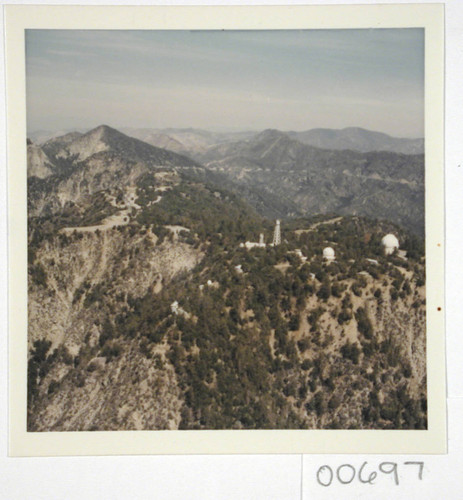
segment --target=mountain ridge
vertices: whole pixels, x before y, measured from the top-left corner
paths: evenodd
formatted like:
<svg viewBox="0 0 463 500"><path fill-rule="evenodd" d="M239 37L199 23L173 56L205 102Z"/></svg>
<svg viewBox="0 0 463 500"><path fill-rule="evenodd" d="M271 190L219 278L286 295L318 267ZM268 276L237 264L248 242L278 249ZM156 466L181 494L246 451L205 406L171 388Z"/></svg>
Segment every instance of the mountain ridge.
<svg viewBox="0 0 463 500"><path fill-rule="evenodd" d="M416 138L396 137L388 134L359 127L346 127L341 129L327 128L314 128L300 131L288 130L283 133L306 144L327 149L349 149L362 152L381 151L388 151L409 154L424 154L424 138ZM233 142L253 137L263 131L253 131L247 130L231 132L215 132L193 127L185 128L143 128L115 127L127 135L149 143L155 146L162 147L162 136L166 136L179 143L174 151L184 154L193 154L197 152L204 152L208 147L227 142ZM49 140L50 136L56 137L64 134L42 131L30 134L32 139L39 144L43 144L39 139L44 137Z"/></svg>
<svg viewBox="0 0 463 500"><path fill-rule="evenodd" d="M45 149L51 153L50 162L69 161L85 162L92 157L97 169L107 170L105 161L97 161L95 154L122 155L128 163L122 171L127 171L128 165L133 162L152 166L196 168L198 172L206 168L202 175L227 188L241 194L264 215L278 218L324 213L358 214L376 218L390 219L411 229L418 234L424 234L424 160L422 155L408 155L390 152L377 152L363 153L350 150L328 150L305 144L276 129L267 129L252 137L236 142L226 142L205 148L191 158L146 143L107 126L100 126L82 135L66 136L53 140ZM43 171L51 174L51 169Z"/></svg>
<svg viewBox="0 0 463 500"><path fill-rule="evenodd" d="M420 138L400 138L391 136L385 133L368 130L360 127L347 127L342 129L335 129L317 128L299 132L289 131L288 135L297 139L306 144L327 149L343 150L348 149L362 152L385 151L407 154L420 154L424 153L424 139Z"/></svg>
<svg viewBox="0 0 463 500"><path fill-rule="evenodd" d="M49 214L62 210L66 205L78 203L80 199L90 196L102 190L117 189L119 185L132 185L140 175L161 169L189 168L201 168L194 160L170 151L152 146L134 138L129 137L110 127L102 125L86 133L73 138L58 138L49 144L48 151L54 150L51 160L55 166L54 170L47 171L46 179L38 179L29 185L28 196L28 206L31 214Z"/></svg>
<svg viewBox="0 0 463 500"><path fill-rule="evenodd" d="M76 153L79 160L83 160L96 153L110 150L114 152L124 154L134 160L139 160L153 164L157 162L185 164L191 164L192 160L188 159L183 156L149 144L134 138L132 138L113 128L106 125L101 125L81 135L61 149L56 156L71 156Z"/></svg>
<svg viewBox="0 0 463 500"><path fill-rule="evenodd" d="M267 192L283 200L292 200L279 216L286 217L294 213L294 206L299 207L299 215L310 215L316 213L358 214L376 218L390 219L411 229L419 234L424 233L424 155L408 155L390 152L375 152L363 153L350 150L330 150L304 144L280 131L268 129L248 140L214 146L203 153L195 155L196 159L206 167L227 177L237 184L259 192L264 196Z"/></svg>

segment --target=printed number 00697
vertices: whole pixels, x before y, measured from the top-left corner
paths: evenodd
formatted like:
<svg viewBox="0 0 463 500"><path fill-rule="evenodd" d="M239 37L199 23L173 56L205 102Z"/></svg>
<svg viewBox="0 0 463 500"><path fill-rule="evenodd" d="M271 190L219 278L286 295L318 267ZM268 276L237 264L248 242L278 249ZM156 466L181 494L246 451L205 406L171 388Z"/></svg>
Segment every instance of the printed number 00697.
<svg viewBox="0 0 463 500"><path fill-rule="evenodd" d="M349 484L353 482L356 477L360 483L372 485L378 474L375 470L369 473L365 470L368 462L365 461L361 466L357 472L356 468L350 464L341 464L335 471L328 465L324 465L319 468L316 475L317 482L321 485L327 487L333 484L335 479L342 484ZM395 484L399 485L398 463L394 462L381 462L378 467L379 471L384 474L392 474ZM418 472L418 478L422 481L424 462L412 461L407 461L402 465L414 465L419 467Z"/></svg>

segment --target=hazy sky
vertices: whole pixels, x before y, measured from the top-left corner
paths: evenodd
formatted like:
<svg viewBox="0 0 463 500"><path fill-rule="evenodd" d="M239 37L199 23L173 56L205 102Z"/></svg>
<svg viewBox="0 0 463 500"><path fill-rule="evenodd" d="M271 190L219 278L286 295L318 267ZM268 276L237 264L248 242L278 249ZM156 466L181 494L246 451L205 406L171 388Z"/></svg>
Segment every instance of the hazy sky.
<svg viewBox="0 0 463 500"><path fill-rule="evenodd" d="M405 137L422 137L424 128L424 32L420 29L372 29L368 30L196 31L124 31L28 30L26 34L27 107L29 131L94 127L103 123L116 127L192 127L210 129L261 130L267 128L286 130L305 130L317 127L339 128L357 126Z"/></svg>

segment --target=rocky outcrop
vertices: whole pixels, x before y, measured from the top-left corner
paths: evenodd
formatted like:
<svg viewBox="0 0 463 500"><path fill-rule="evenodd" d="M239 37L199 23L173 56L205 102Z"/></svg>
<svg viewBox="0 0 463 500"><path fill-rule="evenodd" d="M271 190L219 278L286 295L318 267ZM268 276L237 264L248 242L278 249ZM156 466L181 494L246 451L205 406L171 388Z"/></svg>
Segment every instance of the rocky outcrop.
<svg viewBox="0 0 463 500"><path fill-rule="evenodd" d="M46 270L46 288L37 284L32 278L29 283L29 298L28 302L29 328L28 340L31 347L35 340L44 339L51 341L54 348L63 344L75 352L84 342L85 336L94 328L101 332L99 321L99 307L104 300L106 307L113 306L119 309L127 297L137 298L143 296L147 290L161 282L167 283L180 272L190 270L201 261L203 253L189 245L178 241L174 243L166 239L159 246L156 235L145 230L145 234L128 237L130 229L124 227L107 230L67 235L57 235L52 241L47 241L36 251L34 265Z"/></svg>
<svg viewBox="0 0 463 500"><path fill-rule="evenodd" d="M55 167L50 159L41 147L33 144L29 144L27 148L27 173L28 177L36 177L40 179L44 179L54 174Z"/></svg>

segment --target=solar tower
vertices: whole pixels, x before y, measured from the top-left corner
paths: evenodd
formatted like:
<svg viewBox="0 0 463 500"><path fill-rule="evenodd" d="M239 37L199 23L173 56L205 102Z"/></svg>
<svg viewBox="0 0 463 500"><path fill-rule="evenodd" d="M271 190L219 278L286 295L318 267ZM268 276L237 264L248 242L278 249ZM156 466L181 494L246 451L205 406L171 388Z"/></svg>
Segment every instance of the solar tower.
<svg viewBox="0 0 463 500"><path fill-rule="evenodd" d="M280 224L280 220L276 220L276 223L274 231L273 242L273 246L276 246L280 244L281 243Z"/></svg>

